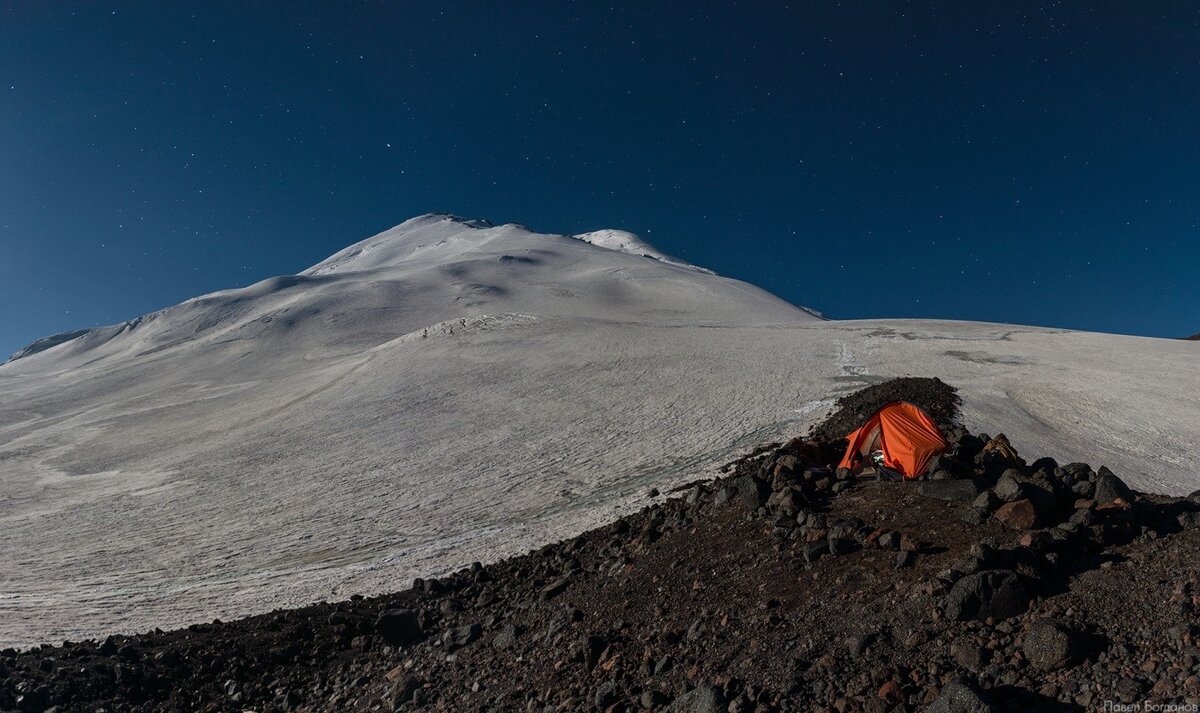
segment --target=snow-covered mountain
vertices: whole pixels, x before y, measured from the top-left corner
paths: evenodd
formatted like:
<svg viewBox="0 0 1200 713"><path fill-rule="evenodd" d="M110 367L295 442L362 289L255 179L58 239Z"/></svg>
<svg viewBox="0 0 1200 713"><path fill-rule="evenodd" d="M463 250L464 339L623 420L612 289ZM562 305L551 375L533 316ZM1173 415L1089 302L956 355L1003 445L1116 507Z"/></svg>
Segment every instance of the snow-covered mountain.
<svg viewBox="0 0 1200 713"><path fill-rule="evenodd" d="M172 625L402 587L409 579L516 552L580 531L643 504L646 491L702 477L756 442L803 432L837 394L896 374L937 375L962 389L969 424L1006 432L1024 453L1103 461L1143 489L1185 492L1200 487L1200 358L1187 342L975 323L923 321L827 321L749 285L670 258L628 233L610 230L567 237L428 214L358 243L303 272L197 298L123 324L41 339L0 367L0 594L0 646Z"/></svg>

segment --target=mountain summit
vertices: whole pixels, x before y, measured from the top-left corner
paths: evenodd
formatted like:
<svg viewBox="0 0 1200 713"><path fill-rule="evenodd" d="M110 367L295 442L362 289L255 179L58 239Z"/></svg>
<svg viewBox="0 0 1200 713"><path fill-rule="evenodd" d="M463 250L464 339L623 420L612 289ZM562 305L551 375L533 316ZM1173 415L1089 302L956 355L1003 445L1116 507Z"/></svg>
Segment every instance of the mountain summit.
<svg viewBox="0 0 1200 713"><path fill-rule="evenodd" d="M706 477L756 444L802 434L828 409L832 396L905 374L937 376L960 387L965 425L998 428L1033 453L1104 464L1139 489L1190 493L1200 466L1192 343L991 324L921 320L826 321L753 286L672 259L626 233L603 231L575 236L539 234L524 228L427 214L355 244L302 272L195 298L117 325L41 340L0 369L0 544L10 557L0 647L170 626L400 588L397 584L539 547L644 507L646 493Z"/></svg>
<svg viewBox="0 0 1200 713"><path fill-rule="evenodd" d="M515 313L543 316L568 316L621 321L746 324L788 323L813 319L813 315L755 287L669 257L628 232L605 230L574 236L537 234L518 224L500 225L442 214L422 215L346 248L297 275L273 277L247 287L216 292L117 325L65 333L41 339L12 355L13 361L39 354L56 368L74 366L123 353L127 357L149 356L165 349L213 349L248 340L294 339L298 331L310 340L363 349L449 319Z"/></svg>

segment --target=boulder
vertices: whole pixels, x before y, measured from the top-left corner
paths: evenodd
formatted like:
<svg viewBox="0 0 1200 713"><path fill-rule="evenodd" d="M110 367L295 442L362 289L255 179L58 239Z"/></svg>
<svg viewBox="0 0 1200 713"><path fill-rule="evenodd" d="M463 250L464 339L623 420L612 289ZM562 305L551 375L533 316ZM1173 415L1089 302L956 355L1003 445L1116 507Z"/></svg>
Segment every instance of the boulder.
<svg viewBox="0 0 1200 713"><path fill-rule="evenodd" d="M1077 527L1089 527L1096 523L1097 517L1095 512L1089 508L1082 508L1075 511L1069 518L1068 523Z"/></svg>
<svg viewBox="0 0 1200 713"><path fill-rule="evenodd" d="M1121 499L1127 502L1132 502L1134 498L1132 491L1121 479L1105 467L1101 467L1097 474L1093 499L1098 503L1107 503Z"/></svg>
<svg viewBox="0 0 1200 713"><path fill-rule="evenodd" d="M407 609L391 609L383 612L379 615L375 623L376 633L388 643L397 647L408 646L419 642L424 639L424 633L420 625L417 612Z"/></svg>
<svg viewBox="0 0 1200 713"><path fill-rule="evenodd" d="M780 513L794 517L803 507L805 503L802 495L794 489L790 487L786 487L781 490L770 495L766 503L767 508L773 512Z"/></svg>
<svg viewBox="0 0 1200 713"><path fill-rule="evenodd" d="M409 703L413 702L414 698L422 688L422 682L417 678L410 676L401 676L390 687L384 700L385 704L390 706L390 710L397 711L404 710Z"/></svg>
<svg viewBox="0 0 1200 713"><path fill-rule="evenodd" d="M621 697L619 689L616 683L612 681L604 681L596 689L594 693L594 702L596 710L603 711L618 701Z"/></svg>
<svg viewBox="0 0 1200 713"><path fill-rule="evenodd" d="M1177 517L1177 521L1180 527L1184 529L1192 529L1200 527L1200 512L1195 511L1181 512Z"/></svg>
<svg viewBox="0 0 1200 713"><path fill-rule="evenodd" d="M1028 596L1017 574L1007 570L985 570L961 578L954 584L946 598L945 608L947 619L958 621L972 619L1005 619L1025 612L1029 601Z"/></svg>
<svg viewBox="0 0 1200 713"><path fill-rule="evenodd" d="M1071 488L1072 493L1082 498L1090 499L1093 495L1095 488L1095 484L1089 480L1080 480L1072 485Z"/></svg>
<svg viewBox="0 0 1200 713"><path fill-rule="evenodd" d="M823 556L830 553L829 544L828 539L822 539L817 541L807 543L803 548L802 553L806 562L811 563L815 562Z"/></svg>
<svg viewBox="0 0 1200 713"><path fill-rule="evenodd" d="M975 686L961 680L949 683L944 687L935 701L926 709L926 713L993 713L999 709L989 704Z"/></svg>
<svg viewBox="0 0 1200 713"><path fill-rule="evenodd" d="M688 692L677 698L663 710L663 713L726 713L726 704L720 689L712 686L702 686Z"/></svg>
<svg viewBox="0 0 1200 713"><path fill-rule="evenodd" d="M735 485L744 506L751 511L755 511L764 506L771 492L765 480L753 475L745 475L735 480Z"/></svg>
<svg viewBox="0 0 1200 713"><path fill-rule="evenodd" d="M997 498L1004 502L1012 502L1025 498L1023 483L1023 479L1020 471L1013 469L1008 469L1001 475L992 491Z"/></svg>
<svg viewBox="0 0 1200 713"><path fill-rule="evenodd" d="M966 479L940 479L922 482L918 488L918 492L924 496L947 501L971 501L979 495L979 487L974 481Z"/></svg>
<svg viewBox="0 0 1200 713"><path fill-rule="evenodd" d="M1078 462L1074 462L1062 466L1063 471L1069 474L1079 480L1087 480L1091 471L1089 464Z"/></svg>
<svg viewBox="0 0 1200 713"><path fill-rule="evenodd" d="M1023 530L1033 529L1039 526L1041 521L1036 508L1030 499L1022 499L1013 502L1009 502L1000 507L993 513L993 517L1009 528Z"/></svg>
<svg viewBox="0 0 1200 713"><path fill-rule="evenodd" d="M778 477L786 477L796 470L800 460L795 455L782 455L775 461L774 474Z"/></svg>
<svg viewBox="0 0 1200 713"><path fill-rule="evenodd" d="M727 504L736 496L737 492L734 488L727 486L721 488L715 493L713 501L715 505L722 506Z"/></svg>
<svg viewBox="0 0 1200 713"><path fill-rule="evenodd" d="M1030 471L1035 473L1040 472L1044 472L1048 474L1053 474L1059 467L1055 459L1048 457L1041 457L1034 461L1029 467Z"/></svg>
<svg viewBox="0 0 1200 713"><path fill-rule="evenodd" d="M1025 637L1022 650L1026 659L1032 667L1040 671L1048 671L1066 667L1078 659L1079 647L1078 637L1073 631L1053 620L1042 620L1034 623Z"/></svg>
<svg viewBox="0 0 1200 713"><path fill-rule="evenodd" d="M1002 505L1003 501L991 490L985 490L978 495L972 502L972 506L980 509L990 514Z"/></svg>

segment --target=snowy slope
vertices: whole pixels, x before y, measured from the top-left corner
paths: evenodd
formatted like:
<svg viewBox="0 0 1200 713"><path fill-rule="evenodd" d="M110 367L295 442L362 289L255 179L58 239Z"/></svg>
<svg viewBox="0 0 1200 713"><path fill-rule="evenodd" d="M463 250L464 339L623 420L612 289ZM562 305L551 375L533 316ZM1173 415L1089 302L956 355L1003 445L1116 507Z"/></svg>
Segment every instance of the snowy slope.
<svg viewBox="0 0 1200 713"><path fill-rule="evenodd" d="M827 322L751 286L671 259L630 235L608 230L569 238L435 215L417 218L341 251L302 273L197 298L144 317L42 346L0 368L0 613L0 645L49 641L203 620L406 586L409 579L528 549L641 506L646 491L701 477L755 442L803 431L834 395L895 374L936 375L962 388L968 422L1008 433L1023 452L1102 461L1141 487L1182 493L1200 487L1199 359L1191 343L973 323L917 321Z"/></svg>

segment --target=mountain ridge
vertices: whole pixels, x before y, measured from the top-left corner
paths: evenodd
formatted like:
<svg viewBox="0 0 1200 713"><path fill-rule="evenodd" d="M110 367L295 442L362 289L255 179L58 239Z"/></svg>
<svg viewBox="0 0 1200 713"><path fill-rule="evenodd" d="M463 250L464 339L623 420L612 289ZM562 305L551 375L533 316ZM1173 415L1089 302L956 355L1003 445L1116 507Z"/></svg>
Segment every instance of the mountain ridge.
<svg viewBox="0 0 1200 713"><path fill-rule="evenodd" d="M73 342L88 341L100 345L171 313L210 305L223 301L237 304L256 299L266 300L287 290L320 285L322 281L350 279L393 269L442 267L446 264L464 263L464 256L493 255L504 265L514 269L538 266L554 253L552 242L569 239L574 244L635 258L648 258L665 267L685 270L740 285L759 293L758 299L770 299L779 314L783 305L819 317L815 311L792 305L754 286L720 277L714 272L677 259L663 253L631 233L609 229L575 235L535 233L518 223L496 225L486 220L465 218L445 213L426 213L412 218L366 239L352 244L297 274L272 276L243 287L229 288L200 295L119 323L64 332L39 339L14 353L5 364L15 362ZM519 255L506 255L511 246ZM638 265L627 265L627 269L636 270Z"/></svg>

